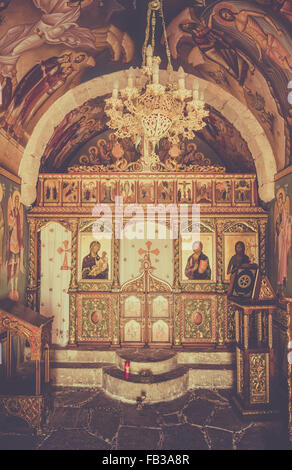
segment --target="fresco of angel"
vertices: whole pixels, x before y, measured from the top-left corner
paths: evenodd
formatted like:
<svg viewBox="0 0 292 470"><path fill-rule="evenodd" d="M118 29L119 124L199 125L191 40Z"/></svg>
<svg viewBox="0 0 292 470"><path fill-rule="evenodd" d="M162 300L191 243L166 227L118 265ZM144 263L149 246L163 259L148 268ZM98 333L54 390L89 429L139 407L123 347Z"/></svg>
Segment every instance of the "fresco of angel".
<svg viewBox="0 0 292 470"><path fill-rule="evenodd" d="M87 67L91 67L95 65L95 61L85 53L79 52L67 51L58 57L52 57L44 61L40 64L36 64L20 81L16 88L11 102L8 108L5 119L8 127L16 134L18 129L21 129L37 112L44 103L60 88L66 83L68 77L72 77L81 70Z"/></svg>
<svg viewBox="0 0 292 470"><path fill-rule="evenodd" d="M167 32L171 54L175 60L178 54L177 48L180 42L184 38L188 42L194 45L187 58L189 64L195 67L208 61L210 61L224 68L226 72L239 82L240 86L244 84L248 71L254 72L254 68L247 56L237 49L232 47L230 43L224 38L222 33L214 30L211 23L206 24L204 19L199 19L195 17L190 8L186 8L167 26Z"/></svg>
<svg viewBox="0 0 292 470"><path fill-rule="evenodd" d="M274 11L278 12L282 15L291 23L292 23L292 0L272 0L272 7Z"/></svg>
<svg viewBox="0 0 292 470"><path fill-rule="evenodd" d="M0 283L1 281L1 274L3 263L3 252L4 240L5 222L3 210L2 203L4 192L3 186L0 182Z"/></svg>
<svg viewBox="0 0 292 470"><path fill-rule="evenodd" d="M292 72L291 57L288 51L279 40L279 39L272 34L266 33L255 18L263 19L273 28L278 35L282 35L282 31L277 26L273 20L263 13L251 10L243 10L239 11L232 5L228 3L218 3L214 9L209 19L209 24L211 25L214 17L217 22L226 26L230 26L234 25L239 32L245 35L255 43L259 54L259 61L262 61L263 57L263 53L272 61L282 69Z"/></svg>
<svg viewBox="0 0 292 470"><path fill-rule="evenodd" d="M38 48L45 44L54 45L63 44L73 49L77 48L91 52L97 52L105 48L110 47L113 53L113 59L118 60L123 52L126 61L130 61L134 48L133 44L127 33L122 33L119 29L112 25L102 28L91 29L79 26L78 21L81 11L81 6L82 2L74 2L66 0L33 0L34 5L42 11L40 19L36 23L12 26L0 40L0 70L3 76L11 76L15 75L15 68L18 61L22 54L27 51Z"/></svg>
<svg viewBox="0 0 292 470"><path fill-rule="evenodd" d="M91 136L86 134L93 134L100 130L102 116L103 109L102 108L98 101L93 100L88 102L80 107L69 112L58 126L57 125L47 145L42 158L42 166L48 167L52 165L56 168L60 168L64 162L64 159L70 150L72 150L75 145L80 142L80 137L82 137L82 142L85 142Z"/></svg>
<svg viewBox="0 0 292 470"><path fill-rule="evenodd" d="M274 253L277 258L278 267L277 274L277 284L286 288L287 280L288 260L288 256L291 246L291 227L290 204L290 199L283 188L279 188L276 194L276 199L274 209L274 234L275 238L274 249Z"/></svg>

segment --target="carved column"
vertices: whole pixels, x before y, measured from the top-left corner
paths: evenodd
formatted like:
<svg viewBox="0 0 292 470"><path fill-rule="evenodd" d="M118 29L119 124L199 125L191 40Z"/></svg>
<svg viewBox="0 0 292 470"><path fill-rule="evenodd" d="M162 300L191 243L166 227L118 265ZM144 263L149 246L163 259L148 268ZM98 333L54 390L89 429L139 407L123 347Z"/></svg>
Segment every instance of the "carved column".
<svg viewBox="0 0 292 470"><path fill-rule="evenodd" d="M70 222L69 228L72 234L71 255L71 274L69 290L69 345L76 345L76 293L78 288L77 275L77 263L78 241L78 220L74 220Z"/></svg>
<svg viewBox="0 0 292 470"><path fill-rule="evenodd" d="M112 345L110 345L114 348L116 348L120 347L120 312L119 299L119 295L117 294L112 297Z"/></svg>
<svg viewBox="0 0 292 470"><path fill-rule="evenodd" d="M27 304L31 309L36 310L37 308L38 286L37 283L38 283L37 276L37 262L38 258L37 247L37 223L35 219L28 219L29 227L29 248L28 271L28 275L27 298Z"/></svg>
<svg viewBox="0 0 292 470"><path fill-rule="evenodd" d="M216 226L216 233L217 255L217 271L216 290L218 292L224 292L223 279L223 223L219 221L217 221Z"/></svg>
<svg viewBox="0 0 292 470"><path fill-rule="evenodd" d="M119 290L120 286L119 279L120 275L119 268L120 248L120 241L119 239L115 239L113 243L113 278L112 289L115 290Z"/></svg>
<svg viewBox="0 0 292 470"><path fill-rule="evenodd" d="M180 267L179 252L179 240L178 238L173 240L173 264L174 262L173 270L174 268L173 275L173 289L176 291L180 291L181 288L179 276Z"/></svg>
<svg viewBox="0 0 292 470"><path fill-rule="evenodd" d="M174 294L173 311L173 341L174 347L176 347L180 348L181 346L181 335L182 329L183 313L181 307L181 298L180 294Z"/></svg>
<svg viewBox="0 0 292 470"><path fill-rule="evenodd" d="M225 342L225 319L227 315L227 297L224 295L219 295L221 296L217 296L217 341L220 346L223 346Z"/></svg>
<svg viewBox="0 0 292 470"><path fill-rule="evenodd" d="M179 247L179 240L177 237L173 242L173 270L174 268L173 275L173 289L174 293L173 310L173 324L172 328L173 334L173 342L174 346L180 348L181 346L181 336L182 322L184 318L183 312L181 311L180 298L179 292L181 291L180 276L180 270Z"/></svg>
<svg viewBox="0 0 292 470"><path fill-rule="evenodd" d="M114 348L120 347L120 310L119 293L118 295L113 296L112 300L113 304L112 311L112 327L113 325L112 334L112 342L111 346ZM114 239L113 244L113 275L112 292L119 292L120 288L120 280L119 282L120 276L120 239Z"/></svg>
<svg viewBox="0 0 292 470"><path fill-rule="evenodd" d="M263 274L266 274L266 228L267 222L264 220L260 220L259 223L259 261L260 269Z"/></svg>
<svg viewBox="0 0 292 470"><path fill-rule="evenodd" d="M71 251L71 276L69 289L72 290L76 290L78 286L77 277L77 272L78 240L78 220L72 220L74 221L70 221L69 226L72 236Z"/></svg>

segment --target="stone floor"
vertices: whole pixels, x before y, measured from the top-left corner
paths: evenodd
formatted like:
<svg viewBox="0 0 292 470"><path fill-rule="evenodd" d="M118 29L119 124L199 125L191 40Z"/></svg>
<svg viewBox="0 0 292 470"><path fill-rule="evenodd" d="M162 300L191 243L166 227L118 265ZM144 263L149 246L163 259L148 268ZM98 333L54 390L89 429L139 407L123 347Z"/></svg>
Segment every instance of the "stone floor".
<svg viewBox="0 0 292 470"><path fill-rule="evenodd" d="M189 392L182 398L169 402L151 405L145 405L142 411L137 411L135 406L112 400L99 389L62 389L54 392L54 405L46 420L42 435L37 436L29 429L24 421L14 417L7 417L0 413L0 449L64 450L130 450L134 449L155 450L234 450L249 450L292 449L287 439L286 426L281 419L263 422L243 421L233 409L230 403L230 391L222 391L194 390Z"/></svg>

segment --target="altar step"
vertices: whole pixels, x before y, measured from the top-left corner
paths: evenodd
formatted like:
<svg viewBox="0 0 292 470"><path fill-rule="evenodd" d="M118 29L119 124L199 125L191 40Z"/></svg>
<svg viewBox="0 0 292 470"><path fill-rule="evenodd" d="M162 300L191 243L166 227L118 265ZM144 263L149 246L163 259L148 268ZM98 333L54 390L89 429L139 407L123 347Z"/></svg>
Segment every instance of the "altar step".
<svg viewBox="0 0 292 470"><path fill-rule="evenodd" d="M169 401L184 395L188 389L188 368L184 367L177 367L170 372L143 377L140 375L130 375L129 379L125 379L124 374L118 367L114 366L104 370L103 379L103 388L107 394L116 399L131 403L136 402L136 398L141 396L142 392L146 395L145 403L149 402L150 403Z"/></svg>
<svg viewBox="0 0 292 470"><path fill-rule="evenodd" d="M51 357L52 361L52 368L51 373L53 385L65 387L100 387L111 396L124 402L135 402L142 392L146 393L146 400L152 403L162 401L169 401L185 394L189 389L200 388L212 389L216 388L231 389L234 384L234 354L230 352L210 352L161 350L123 349L115 351L105 350L56 349L52 351ZM124 379L124 364L126 360L130 360L130 379Z"/></svg>

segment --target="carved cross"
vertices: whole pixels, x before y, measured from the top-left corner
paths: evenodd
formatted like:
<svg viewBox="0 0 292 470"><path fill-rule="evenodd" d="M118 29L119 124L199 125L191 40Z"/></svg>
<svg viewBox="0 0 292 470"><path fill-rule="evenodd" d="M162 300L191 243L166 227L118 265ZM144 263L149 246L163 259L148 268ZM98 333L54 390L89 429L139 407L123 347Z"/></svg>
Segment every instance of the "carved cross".
<svg viewBox="0 0 292 470"><path fill-rule="evenodd" d="M150 255L152 254L158 256L160 252L160 251L158 248L151 250L152 242L150 241L148 241L145 243L147 248L146 249L140 248L138 251L139 255L147 255L143 258L139 260L139 261L143 263L145 260L146 257L146 259L150 264L151 269L157 269L154 267L152 267L151 263L151 259Z"/></svg>
<svg viewBox="0 0 292 470"><path fill-rule="evenodd" d="M71 248L67 248L69 247L69 242L68 240L64 240L63 243L64 249L62 246L57 249L57 252L60 254L64 253L64 258L63 263L60 269L63 270L70 270L71 268L72 267L68 266L68 253L72 252L71 251Z"/></svg>

